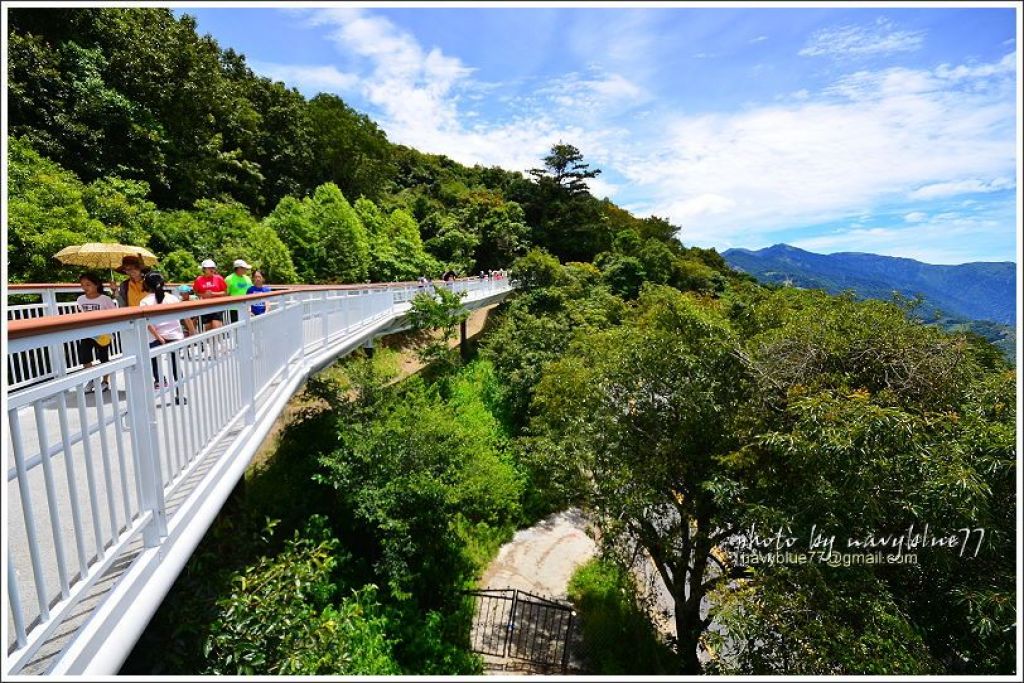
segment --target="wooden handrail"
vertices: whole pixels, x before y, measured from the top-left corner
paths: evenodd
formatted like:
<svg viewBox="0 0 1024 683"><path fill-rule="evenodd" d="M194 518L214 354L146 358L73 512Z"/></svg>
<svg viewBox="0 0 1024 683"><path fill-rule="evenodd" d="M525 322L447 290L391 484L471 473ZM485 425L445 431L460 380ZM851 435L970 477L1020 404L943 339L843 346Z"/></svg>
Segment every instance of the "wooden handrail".
<svg viewBox="0 0 1024 683"><path fill-rule="evenodd" d="M408 281L365 283L327 284L288 284L282 283L266 285L284 290L309 289L361 289L369 287L390 287L416 285L420 284L418 280ZM8 290L12 291L36 289L76 288L80 286L80 282L71 282L67 283L7 283ZM478 276L469 276L456 279L459 281L478 280ZM167 282L166 286L176 286L180 284L191 284L191 281L182 283L174 282ZM440 281L440 278L431 278L431 282ZM104 283L105 286L111 283Z"/></svg>
<svg viewBox="0 0 1024 683"><path fill-rule="evenodd" d="M68 315L52 315L5 322L8 339L17 339L101 323L114 323L181 311L183 318L200 315L202 310L222 305L279 297L286 294L307 291L352 290L375 289L379 290L418 285L418 281L411 282L332 285L287 285L286 288L266 293L184 301L179 303L162 305L158 308L133 306L102 311L93 311ZM459 278L460 281L474 281L480 278Z"/></svg>
<svg viewBox="0 0 1024 683"><path fill-rule="evenodd" d="M160 305L158 308L147 306L132 306L101 311L91 311L68 315L54 315L18 320L7 321L6 326L8 339L17 339L40 334L55 332L102 323L114 323L181 311L183 318L200 315L202 310L220 305L262 300L281 296L294 290L283 291L237 296L229 296Z"/></svg>

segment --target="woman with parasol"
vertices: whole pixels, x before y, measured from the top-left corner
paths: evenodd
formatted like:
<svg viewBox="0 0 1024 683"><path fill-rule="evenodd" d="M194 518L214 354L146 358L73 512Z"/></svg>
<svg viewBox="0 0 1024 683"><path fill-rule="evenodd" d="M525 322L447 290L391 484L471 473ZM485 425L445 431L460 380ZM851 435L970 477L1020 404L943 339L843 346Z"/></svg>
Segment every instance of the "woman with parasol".
<svg viewBox="0 0 1024 683"><path fill-rule="evenodd" d="M143 278L158 259L152 252L142 247L112 243L87 243L80 245L72 245L55 254L54 258L64 264L99 269L109 269L128 276L128 280L117 286L112 281L111 289L116 292L116 298L119 306L137 306L143 297L142 284Z"/></svg>

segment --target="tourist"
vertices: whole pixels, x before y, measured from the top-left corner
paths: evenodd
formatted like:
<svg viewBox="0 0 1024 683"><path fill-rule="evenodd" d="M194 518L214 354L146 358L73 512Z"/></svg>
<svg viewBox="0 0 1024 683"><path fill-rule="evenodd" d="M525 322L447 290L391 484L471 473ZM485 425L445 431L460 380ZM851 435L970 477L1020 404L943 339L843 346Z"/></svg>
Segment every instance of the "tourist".
<svg viewBox="0 0 1024 683"><path fill-rule="evenodd" d="M151 272L144 279L143 283L146 294L139 306L154 306L168 304L179 303L180 299L173 294L165 291L163 278L159 273ZM172 319L156 323L151 323L147 325L150 340L149 347L153 348L185 338L179 319ZM178 383L177 350L166 355L170 357L173 380L175 384L175 404L182 404L187 402L180 394ZM155 389L160 387L160 375L158 357L153 357L151 361ZM167 387L167 381L165 376L162 383Z"/></svg>
<svg viewBox="0 0 1024 683"><path fill-rule="evenodd" d="M251 267L244 259L236 259L233 263L233 268L234 272L225 278L228 289L228 296L244 296L253 283L248 274L247 274ZM236 323L238 320L238 314L237 310L231 310L229 313L231 323Z"/></svg>
<svg viewBox="0 0 1024 683"><path fill-rule="evenodd" d="M218 274L216 263L211 259L206 259L201 263L202 275L196 278L193 284L193 289L196 296L201 299L208 299L227 296L227 284L224 278ZM217 329L223 325L223 313L208 313L200 316L204 329Z"/></svg>
<svg viewBox="0 0 1024 683"><path fill-rule="evenodd" d="M186 302L192 299L194 293L191 285L187 284L181 284L177 289L177 295L182 302ZM197 322L198 318L194 317L184 318L186 325L186 336L193 336L197 334Z"/></svg>
<svg viewBox="0 0 1024 683"><path fill-rule="evenodd" d="M236 259L233 264L233 268L234 272L225 278L228 294L230 296L244 296L253 283L248 274L252 267L243 259Z"/></svg>
<svg viewBox="0 0 1024 683"><path fill-rule="evenodd" d="M130 306L138 306L144 295L142 284L143 277L151 271L145 267L141 257L128 255L122 258L121 265L114 271L129 277L116 286L112 282L112 288L116 293L116 304L121 307Z"/></svg>
<svg viewBox="0 0 1024 683"><path fill-rule="evenodd" d="M270 286L266 285L263 273L259 270L255 270L252 275L252 284L245 293L247 294L266 293L272 291ZM262 300L250 306L252 315L261 315L269 310L269 304L266 300Z"/></svg>
<svg viewBox="0 0 1024 683"><path fill-rule="evenodd" d="M80 285L84 293L77 298L77 306L81 312L112 310L117 307L115 302L103 292L103 284L101 278L93 273L85 273L80 276ZM112 338L110 334L102 334L94 338L89 336L78 341L78 358L85 368L91 367L96 363L105 363L109 361ZM109 375L103 375L100 391L109 391ZM93 393L95 389L95 383L92 383L85 393Z"/></svg>

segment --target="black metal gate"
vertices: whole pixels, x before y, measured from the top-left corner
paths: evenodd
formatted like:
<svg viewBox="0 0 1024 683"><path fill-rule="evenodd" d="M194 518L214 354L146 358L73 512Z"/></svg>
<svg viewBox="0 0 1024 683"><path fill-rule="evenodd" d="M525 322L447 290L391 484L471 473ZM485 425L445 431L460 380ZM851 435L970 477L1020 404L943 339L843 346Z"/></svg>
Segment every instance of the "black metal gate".
<svg viewBox="0 0 1024 683"><path fill-rule="evenodd" d="M571 606L516 589L486 589L466 592L475 597L476 605L471 647L473 651L482 654L525 661L545 666L560 666L564 674L568 670L571 630L575 613Z"/></svg>

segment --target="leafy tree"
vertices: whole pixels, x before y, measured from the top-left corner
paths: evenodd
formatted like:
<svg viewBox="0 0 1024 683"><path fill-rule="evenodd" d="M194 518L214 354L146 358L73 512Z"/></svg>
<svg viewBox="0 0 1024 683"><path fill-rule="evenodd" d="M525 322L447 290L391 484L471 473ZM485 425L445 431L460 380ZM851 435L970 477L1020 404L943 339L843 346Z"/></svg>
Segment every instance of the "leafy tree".
<svg viewBox="0 0 1024 683"><path fill-rule="evenodd" d="M312 202L308 200L300 200L290 196L284 196L271 213L263 220L263 224L273 230L284 243L290 252L300 280L306 282L316 282L325 258L324 249L320 239L318 226L314 221Z"/></svg>
<svg viewBox="0 0 1024 683"><path fill-rule="evenodd" d="M649 216L639 221L639 226L637 229L642 238L656 240L664 243L675 250L681 249L682 246L677 237L680 228L672 224L667 220L663 218L655 216Z"/></svg>
<svg viewBox="0 0 1024 683"><path fill-rule="evenodd" d="M313 128L306 101L297 90L266 78L257 78L245 67L238 76L243 84L245 96L259 116L251 151L253 161L257 164L264 179L260 189L259 203L255 208L263 213L287 196L303 196L319 182L325 180L312 171L314 164Z"/></svg>
<svg viewBox="0 0 1024 683"><path fill-rule="evenodd" d="M382 196L394 172L391 148L383 131L368 117L355 111L335 95L321 93L308 102L307 111L311 123L313 149L317 150L314 160L316 179L320 182L333 182L348 197L365 196L374 200Z"/></svg>
<svg viewBox="0 0 1024 683"><path fill-rule="evenodd" d="M226 270L235 259L243 259L263 272L268 283L291 283L296 281L297 277L291 257L286 245L282 242L273 229L261 224L254 224L252 228L244 234L229 240L224 246L220 256Z"/></svg>
<svg viewBox="0 0 1024 683"><path fill-rule="evenodd" d="M639 258L612 253L607 253L599 261L604 280L614 293L626 299L634 299L638 297L642 286L646 278L646 274L643 265Z"/></svg>
<svg viewBox="0 0 1024 683"><path fill-rule="evenodd" d="M723 291L727 280L719 273L699 260L688 257L682 257L674 260L671 265L669 284L682 291L691 291L706 294L710 294Z"/></svg>
<svg viewBox="0 0 1024 683"><path fill-rule="evenodd" d="M521 288L528 289L538 287L547 287L558 283L563 273L558 259L539 249L533 249L524 256L516 260L511 269L511 276L519 281Z"/></svg>
<svg viewBox="0 0 1024 683"><path fill-rule="evenodd" d="M124 180L115 176L99 178L86 186L83 192L83 202L90 216L102 222L107 228L112 238L123 244L144 246L148 244L154 221L155 204L148 200L149 186L143 181Z"/></svg>
<svg viewBox="0 0 1024 683"><path fill-rule="evenodd" d="M209 228L200 222L198 213L182 210L176 211L159 211L154 214L150 243L152 250L158 255L174 252L183 252L191 254L193 258L193 269L198 275L198 262L209 257L215 244L205 233Z"/></svg>
<svg viewBox="0 0 1024 683"><path fill-rule="evenodd" d="M613 239L612 246L614 251L625 256L635 257L639 255L643 243L637 231L630 228L616 233Z"/></svg>
<svg viewBox="0 0 1024 683"><path fill-rule="evenodd" d="M193 232L188 236L192 239L191 250L203 259L214 258L225 273L230 271L230 264L225 253L225 246L231 241L241 239L255 228L257 224L256 220L243 204L233 201L218 201L204 199L197 201L191 215L194 220L189 226Z"/></svg>
<svg viewBox="0 0 1024 683"><path fill-rule="evenodd" d="M426 253L416 221L410 214L400 209L396 209L388 217L386 235L393 242L396 254L396 263L390 279L409 281L416 279L419 275L436 272L439 267L436 261Z"/></svg>
<svg viewBox="0 0 1024 683"><path fill-rule="evenodd" d="M312 219L324 254L322 262L317 265L318 281L349 282L361 282L366 279L369 267L369 241L367 233L355 211L337 186L331 182L317 187L311 202Z"/></svg>
<svg viewBox="0 0 1024 683"><path fill-rule="evenodd" d="M653 239L648 239L639 251L637 255L646 277L646 281L657 284L669 284L672 278L674 262L676 258L670 248L663 242Z"/></svg>
<svg viewBox="0 0 1024 683"><path fill-rule="evenodd" d="M458 212L457 222L464 230L478 235L478 242L474 251L475 270L489 270L507 267L513 259L524 251L526 237L528 233L523 210L519 205L513 202L507 202L496 192L475 191L466 194L462 207Z"/></svg>
<svg viewBox="0 0 1024 683"><path fill-rule="evenodd" d="M159 264L159 270L169 282L178 282L191 283L200 273L199 265L194 255L188 251L181 249L177 249L161 258Z"/></svg>
<svg viewBox="0 0 1024 683"><path fill-rule="evenodd" d="M195 19L186 14L176 19L169 9L146 8L54 9L25 8L11 14L12 36L13 131L29 135L50 156L89 182L107 174L149 183L156 204L167 209L189 207L198 199L214 199L226 194L252 209L261 209L287 192L306 190L311 146L305 100L297 93L255 76L236 52L221 49L211 37L197 35Z"/></svg>
<svg viewBox="0 0 1024 683"><path fill-rule="evenodd" d="M361 196L354 204L354 208L368 235L370 264L368 270L369 278L375 282L391 280L399 270L397 248L389 233L388 222L375 203Z"/></svg>
<svg viewBox="0 0 1024 683"><path fill-rule="evenodd" d="M9 232L8 265L11 279L38 282L70 280L76 277L77 270L59 265L51 256L69 245L107 240L110 236L101 222L90 217L83 200L85 188L75 175L35 152L23 139L11 138L9 142L8 189L7 215Z"/></svg>
<svg viewBox="0 0 1024 683"><path fill-rule="evenodd" d="M885 592L874 605L896 631L914 630L928 649L927 661L912 652L906 656L927 671L932 660L949 672L1009 671L1008 636L1013 616L1011 570L1007 558L1014 533L1008 516L1015 508L1010 480L1015 458L1010 426L1016 418L1008 386L1011 375L1000 371L985 373L964 340L907 320L900 308L881 302L855 302L850 298L783 289L764 296L742 315L744 327L763 330L751 337L745 361L757 383L758 409L763 431L746 447L721 461L744 486L722 490L732 501L750 501L747 517L771 525L783 520L796 536L807 536L812 525L829 528L840 537L904 532L912 525L938 529L986 528L986 536L976 556L933 549L920 549L917 564L879 566L867 571L873 593ZM781 607L760 597L776 590L786 575L762 570L746 588L762 606ZM759 636L759 643L747 646L746 671L763 670L778 643ZM809 577L826 587L815 595L829 600L861 567ZM722 614L740 629L747 618L774 620L775 616L737 605ZM846 658L847 671L877 671L881 665ZM804 626L794 625L797 640L810 637ZM890 632L892 637L911 647L916 642ZM828 636L842 648L834 630ZM936 603L935 594L952 598Z"/></svg>
<svg viewBox="0 0 1024 683"><path fill-rule="evenodd" d="M748 373L733 353L736 343L725 319L689 298L664 288L650 288L642 298L636 315L623 327L581 336L571 354L549 366L536 390L534 427L556 445L548 454L562 463L565 472L574 472L585 501L596 511L603 535L621 556L628 556L635 545L646 550L674 601L679 671L692 674L700 672L697 643L711 619L700 610L705 593L727 577L712 571L714 546L732 533L733 517L711 492L719 474L717 460L738 446L738 428L749 389Z"/></svg>
<svg viewBox="0 0 1024 683"><path fill-rule="evenodd" d="M423 612L459 604L458 591L473 571L462 552L456 522L460 515L471 522L507 520L516 510L516 478L513 470L498 458L488 436L467 428L459 414L414 386L397 400L381 404L373 421L347 423L340 433L341 448L321 460L327 471L321 478L337 491L358 528L367 531L374 544L374 567L392 597L399 601L413 601Z"/></svg>
<svg viewBox="0 0 1024 683"><path fill-rule="evenodd" d="M141 171L135 160L159 155L154 143L154 131L133 102L104 79L111 65L101 49L72 42L50 44L46 37L14 31L10 35L11 132L16 135L24 135L42 151L86 179L91 180L105 173L135 174ZM20 10L11 15L17 27ZM60 16L51 11L50 17Z"/></svg>
<svg viewBox="0 0 1024 683"><path fill-rule="evenodd" d="M595 177L601 173L600 169L589 170L589 164L583 163L583 154L574 146L560 142L552 146L550 154L544 158L544 168L529 170L530 175L538 179L546 176L552 178L557 185L566 189L571 194L579 194L588 192L586 180Z"/></svg>
<svg viewBox="0 0 1024 683"><path fill-rule="evenodd" d="M473 255L479 243L479 235L464 228L455 216L445 216L435 213L428 216L426 224L436 226L436 234L425 242L425 248L445 266L463 274L473 271L474 262Z"/></svg>
<svg viewBox="0 0 1024 683"><path fill-rule="evenodd" d="M433 292L421 292L411 301L410 318L414 329L428 333L420 342L417 352L423 362L428 363L448 361L452 355L449 348L457 333L456 328L469 317L469 312L463 307L461 299L464 294L452 291L445 287L436 287ZM440 337L433 336L433 332L440 332Z"/></svg>
<svg viewBox="0 0 1024 683"><path fill-rule="evenodd" d="M297 532L278 556L263 558L234 575L231 582L232 592L217 601L218 610L205 644L206 674L262 675L271 674L309 675L340 674L363 675L400 673L392 652L394 640L388 635L388 623L376 599L376 586L368 585L342 600L336 607L333 600L337 587L332 579L338 564L339 542L329 536L324 519L313 517L303 534Z"/></svg>
<svg viewBox="0 0 1024 683"><path fill-rule="evenodd" d="M738 589L717 591L713 596L717 604L716 621L724 631L713 631L708 638L710 651L714 653L709 672L730 675L914 675L933 674L942 670L923 642L921 630L915 627L881 582L856 569L831 570L813 565L788 565L757 572Z"/></svg>

